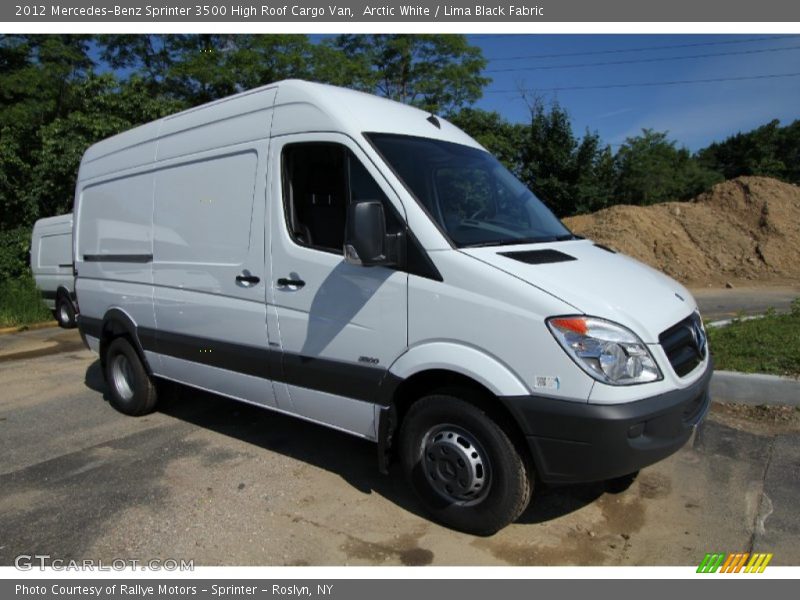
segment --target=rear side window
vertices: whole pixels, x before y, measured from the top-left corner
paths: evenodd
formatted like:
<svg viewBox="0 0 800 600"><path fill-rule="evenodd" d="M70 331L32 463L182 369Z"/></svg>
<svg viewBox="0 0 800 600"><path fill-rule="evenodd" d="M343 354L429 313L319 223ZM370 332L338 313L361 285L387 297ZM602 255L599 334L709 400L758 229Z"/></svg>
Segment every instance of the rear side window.
<svg viewBox="0 0 800 600"><path fill-rule="evenodd" d="M301 245L342 255L343 249L347 206L353 201L366 200L379 200L383 203L387 218L387 231L392 234L401 230L402 223L381 188L351 151L341 144L322 142L288 144L284 147L282 155L283 187L284 203L287 226L294 241Z"/></svg>

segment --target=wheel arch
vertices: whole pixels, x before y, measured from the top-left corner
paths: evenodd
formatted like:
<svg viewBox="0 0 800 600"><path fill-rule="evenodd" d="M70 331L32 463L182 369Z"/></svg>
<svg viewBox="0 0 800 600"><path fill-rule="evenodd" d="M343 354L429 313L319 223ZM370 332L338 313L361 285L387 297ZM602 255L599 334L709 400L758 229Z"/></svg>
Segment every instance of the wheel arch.
<svg viewBox="0 0 800 600"><path fill-rule="evenodd" d="M475 379L453 370L441 369L431 369L418 372L399 383L393 395L392 404L396 417L397 427L401 424L410 407L418 400L429 395L439 393L449 393L458 396L483 410L492 417L501 420L505 424L514 425L522 431L513 413L508 408L502 398Z"/></svg>
<svg viewBox="0 0 800 600"><path fill-rule="evenodd" d="M99 351L101 363L105 369L105 356L108 345L113 339L122 336L129 338L143 365L148 375L153 375L138 334L138 327L132 317L126 312L119 308L112 308L105 313L100 330Z"/></svg>
<svg viewBox="0 0 800 600"><path fill-rule="evenodd" d="M450 342L438 342L411 349L393 364L389 371L399 380L390 397L390 422L379 429L379 458L383 461L383 453L390 451L393 437L411 406L421 398L434 393L452 393L478 407L505 429L513 439L518 448L527 458L532 459L524 437L524 427L504 398L529 394L528 388L511 370L496 359L480 350Z"/></svg>
<svg viewBox="0 0 800 600"><path fill-rule="evenodd" d="M56 297L61 296L66 296L71 302L72 300L73 295L72 293L67 287L63 285L59 285L56 290Z"/></svg>
<svg viewBox="0 0 800 600"><path fill-rule="evenodd" d="M444 340L426 343L411 347L394 362L389 369L391 374L403 381L410 379L420 373L431 371L445 371L461 375L478 383L496 397L525 395L531 393L523 381L503 362L483 350L456 342Z"/></svg>

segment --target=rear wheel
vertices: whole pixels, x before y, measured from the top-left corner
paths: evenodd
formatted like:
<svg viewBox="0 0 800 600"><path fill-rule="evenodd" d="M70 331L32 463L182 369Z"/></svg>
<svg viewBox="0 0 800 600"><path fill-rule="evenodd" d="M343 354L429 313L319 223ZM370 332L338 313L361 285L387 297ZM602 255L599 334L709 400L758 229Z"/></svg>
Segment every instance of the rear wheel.
<svg viewBox="0 0 800 600"><path fill-rule="evenodd" d="M60 327L68 329L75 327L76 323L75 315L76 313L74 306L68 296L64 293L59 293L56 300L55 315L56 319Z"/></svg>
<svg viewBox="0 0 800 600"><path fill-rule="evenodd" d="M110 403L119 411L125 414L136 416L147 414L154 410L157 402L157 395L155 386L135 349L126 337L118 337L111 341L106 351L105 358L105 377L110 389Z"/></svg>
<svg viewBox="0 0 800 600"><path fill-rule="evenodd" d="M479 535L491 535L515 520L527 507L532 491L531 480L525 462L506 432L484 412L475 406L454 396L441 394L424 397L411 407L403 422L400 434L400 449L404 473L416 493L436 520L455 529Z"/></svg>

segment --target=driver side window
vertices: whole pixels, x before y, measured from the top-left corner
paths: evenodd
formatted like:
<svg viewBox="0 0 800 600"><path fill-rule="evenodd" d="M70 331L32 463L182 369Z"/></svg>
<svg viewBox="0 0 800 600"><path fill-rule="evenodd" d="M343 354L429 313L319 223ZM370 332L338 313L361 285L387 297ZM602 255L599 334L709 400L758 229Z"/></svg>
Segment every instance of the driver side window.
<svg viewBox="0 0 800 600"><path fill-rule="evenodd" d="M364 200L380 200L384 205L387 221L387 232L392 233L400 230L400 222L386 196L377 183L351 151L343 145L329 142L304 142L286 145L282 152L282 173L284 204L287 226L294 241L300 245L342 255L343 249L347 206L353 201Z"/></svg>

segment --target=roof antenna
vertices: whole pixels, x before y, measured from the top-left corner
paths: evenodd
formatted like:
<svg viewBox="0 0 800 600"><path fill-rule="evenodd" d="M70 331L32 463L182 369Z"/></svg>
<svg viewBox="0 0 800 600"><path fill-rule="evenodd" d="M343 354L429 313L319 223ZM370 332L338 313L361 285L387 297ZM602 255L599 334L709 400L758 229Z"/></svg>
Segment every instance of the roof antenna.
<svg viewBox="0 0 800 600"><path fill-rule="evenodd" d="M441 125L437 117L433 114L431 114L426 120L439 129L441 129Z"/></svg>

